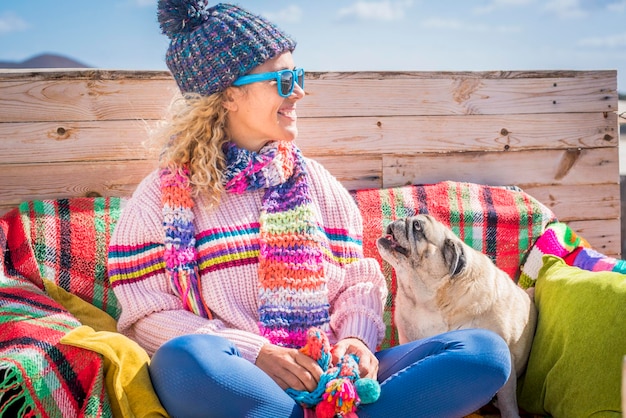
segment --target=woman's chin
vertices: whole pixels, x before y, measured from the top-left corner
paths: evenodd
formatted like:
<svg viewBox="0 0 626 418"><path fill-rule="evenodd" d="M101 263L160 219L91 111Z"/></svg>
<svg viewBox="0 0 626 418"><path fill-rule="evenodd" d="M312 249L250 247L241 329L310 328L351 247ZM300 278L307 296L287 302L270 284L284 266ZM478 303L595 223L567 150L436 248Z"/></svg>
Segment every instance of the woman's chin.
<svg viewBox="0 0 626 418"><path fill-rule="evenodd" d="M280 139L284 141L289 142L293 141L297 138L298 134L298 129L294 127L292 128L285 129L284 133L281 137Z"/></svg>

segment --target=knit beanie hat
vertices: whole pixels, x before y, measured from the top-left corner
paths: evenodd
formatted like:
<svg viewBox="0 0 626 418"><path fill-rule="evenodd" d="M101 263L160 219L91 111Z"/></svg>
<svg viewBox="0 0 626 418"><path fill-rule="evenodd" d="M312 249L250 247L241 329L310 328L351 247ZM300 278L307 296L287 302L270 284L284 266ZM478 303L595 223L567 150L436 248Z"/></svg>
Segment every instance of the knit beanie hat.
<svg viewBox="0 0 626 418"><path fill-rule="evenodd" d="M295 50L296 42L263 17L255 15L235 5L221 3L208 8L207 0L159 0L157 14L162 32L170 38L170 44L166 54L166 63L182 92L190 92L208 95L224 90L238 78L264 62L285 52Z"/></svg>

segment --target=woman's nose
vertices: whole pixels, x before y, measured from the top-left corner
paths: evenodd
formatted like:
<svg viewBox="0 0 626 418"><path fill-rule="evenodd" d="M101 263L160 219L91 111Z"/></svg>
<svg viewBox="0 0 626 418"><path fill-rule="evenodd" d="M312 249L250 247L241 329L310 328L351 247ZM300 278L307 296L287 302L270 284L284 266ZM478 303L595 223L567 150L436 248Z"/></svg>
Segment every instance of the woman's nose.
<svg viewBox="0 0 626 418"><path fill-rule="evenodd" d="M291 97L290 98L297 100L298 100L304 97L305 95L305 93L302 87L296 82L295 81L294 86Z"/></svg>

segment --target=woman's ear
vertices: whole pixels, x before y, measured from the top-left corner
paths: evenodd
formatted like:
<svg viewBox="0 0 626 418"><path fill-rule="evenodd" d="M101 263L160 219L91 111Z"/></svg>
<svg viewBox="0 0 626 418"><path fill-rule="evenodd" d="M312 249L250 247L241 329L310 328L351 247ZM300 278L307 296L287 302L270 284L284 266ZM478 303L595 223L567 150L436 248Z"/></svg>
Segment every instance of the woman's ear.
<svg viewBox="0 0 626 418"><path fill-rule="evenodd" d="M223 104L224 108L230 112L235 112L238 108L237 100L241 93L240 89L236 88L228 87L224 92L224 99Z"/></svg>

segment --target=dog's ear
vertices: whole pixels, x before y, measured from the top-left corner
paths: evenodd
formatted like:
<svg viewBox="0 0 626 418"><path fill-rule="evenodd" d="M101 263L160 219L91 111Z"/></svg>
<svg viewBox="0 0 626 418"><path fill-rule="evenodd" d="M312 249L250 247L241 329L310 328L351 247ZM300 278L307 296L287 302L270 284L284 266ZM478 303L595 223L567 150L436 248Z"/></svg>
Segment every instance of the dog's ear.
<svg viewBox="0 0 626 418"><path fill-rule="evenodd" d="M446 239L443 246L443 256L445 261L449 268L449 272L452 277L456 276L463 270L466 265L466 257L462 245L458 242L454 240L450 239Z"/></svg>

